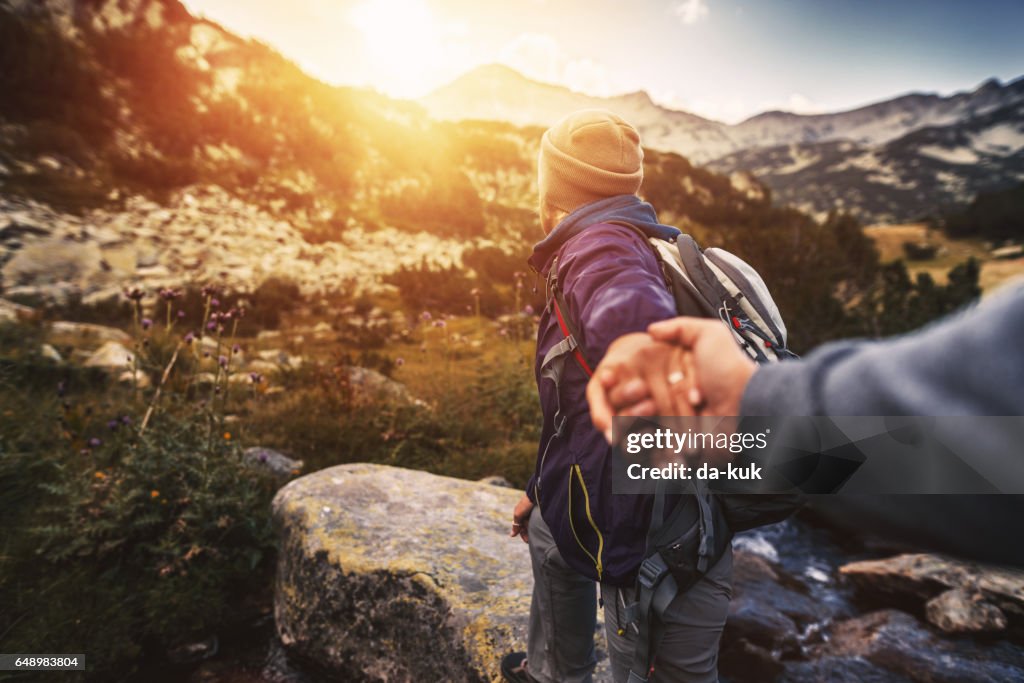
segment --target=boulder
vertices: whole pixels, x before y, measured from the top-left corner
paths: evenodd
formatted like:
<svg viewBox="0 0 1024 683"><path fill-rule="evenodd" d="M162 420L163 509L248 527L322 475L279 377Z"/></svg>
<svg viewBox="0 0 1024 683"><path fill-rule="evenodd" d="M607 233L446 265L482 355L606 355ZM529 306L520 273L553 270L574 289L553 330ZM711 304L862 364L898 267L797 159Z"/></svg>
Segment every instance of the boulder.
<svg viewBox="0 0 1024 683"><path fill-rule="evenodd" d="M421 401L413 397L405 385L389 378L377 371L357 366L350 366L346 368L348 381L356 397L363 400L377 398L381 398L406 403L412 403L418 405L426 405Z"/></svg>
<svg viewBox="0 0 1024 683"><path fill-rule="evenodd" d="M970 605L960 596L949 596L933 603L931 609L925 611L932 623L944 629L965 627L970 623L990 631L1001 622L1005 628L1007 620L1000 619L993 607L1017 624L1024 622L1024 570L984 565L940 555L924 554L905 554L885 559L860 561L844 565L839 571L862 593L883 598L893 598L924 603L952 589L966 587L971 594Z"/></svg>
<svg viewBox="0 0 1024 683"><path fill-rule="evenodd" d="M127 368L118 375L118 382L122 384L144 390L151 387L152 382L148 374L141 370L135 372Z"/></svg>
<svg viewBox="0 0 1024 683"><path fill-rule="evenodd" d="M249 447L242 453L245 461L254 466L263 468L275 475L282 477L289 477L301 471L304 466L303 461L293 459L281 453L268 448L258 447Z"/></svg>
<svg viewBox="0 0 1024 683"><path fill-rule="evenodd" d="M63 359L58 350L49 344L43 344L40 348L40 356L53 362L59 364L63 362Z"/></svg>
<svg viewBox="0 0 1024 683"><path fill-rule="evenodd" d="M15 254L13 258L2 267L3 280L10 285L47 285L59 283L73 283L85 290L93 282L107 279L102 266L102 256L99 246L92 242L80 242L54 237L27 245Z"/></svg>
<svg viewBox="0 0 1024 683"><path fill-rule="evenodd" d="M127 346L132 344L131 336L119 328L95 324L64 321L58 321L51 324L49 337L52 343L59 343L77 347L81 346L96 347L106 342L115 342Z"/></svg>
<svg viewBox="0 0 1024 683"><path fill-rule="evenodd" d="M290 656L344 680L377 681L499 681L498 664L503 653L524 649L532 582L527 546L508 536L509 516L520 495L518 491L391 467L359 464L337 466L296 479L278 491L272 508L281 533L275 600L277 633Z"/></svg>
<svg viewBox="0 0 1024 683"><path fill-rule="evenodd" d="M0 322L15 322L30 318L34 311L32 308L4 299L0 299Z"/></svg>
<svg viewBox="0 0 1024 683"><path fill-rule="evenodd" d="M134 353L118 342L114 341L108 341L93 353L83 364L87 367L96 367L112 369L128 369L132 368Z"/></svg>

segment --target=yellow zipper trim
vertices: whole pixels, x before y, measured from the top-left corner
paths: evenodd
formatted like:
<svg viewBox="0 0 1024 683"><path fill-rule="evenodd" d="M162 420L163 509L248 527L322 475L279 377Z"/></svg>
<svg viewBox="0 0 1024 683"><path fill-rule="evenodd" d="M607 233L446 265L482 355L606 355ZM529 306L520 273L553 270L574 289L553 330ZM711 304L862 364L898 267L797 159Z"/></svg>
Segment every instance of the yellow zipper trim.
<svg viewBox="0 0 1024 683"><path fill-rule="evenodd" d="M568 503L570 528L578 544L595 565L599 581L601 580L603 569L602 561L603 547L603 537L592 517L589 499L589 495L579 464L573 464L569 481ZM598 538L598 547L596 557L588 551L576 532L572 516L572 473L577 476L584 494L586 514L590 524Z"/></svg>

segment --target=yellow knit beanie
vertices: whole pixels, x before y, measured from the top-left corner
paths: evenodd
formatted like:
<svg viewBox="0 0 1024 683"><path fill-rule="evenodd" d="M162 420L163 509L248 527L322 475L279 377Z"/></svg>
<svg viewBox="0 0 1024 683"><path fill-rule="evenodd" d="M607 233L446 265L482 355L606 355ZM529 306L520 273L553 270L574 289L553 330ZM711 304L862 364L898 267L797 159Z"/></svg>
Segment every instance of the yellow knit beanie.
<svg viewBox="0 0 1024 683"><path fill-rule="evenodd" d="M567 116L546 131L542 136L538 165L538 186L541 202L570 213L581 205L618 194L635 194L640 187L643 177L643 154L638 131L620 117L606 110L591 109L578 111Z"/></svg>

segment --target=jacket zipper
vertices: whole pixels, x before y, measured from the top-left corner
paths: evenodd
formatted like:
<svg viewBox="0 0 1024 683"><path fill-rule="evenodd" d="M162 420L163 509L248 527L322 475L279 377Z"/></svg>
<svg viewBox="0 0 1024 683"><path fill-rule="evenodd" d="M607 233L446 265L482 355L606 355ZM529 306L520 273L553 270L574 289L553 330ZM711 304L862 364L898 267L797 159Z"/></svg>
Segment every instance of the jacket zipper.
<svg viewBox="0 0 1024 683"><path fill-rule="evenodd" d="M602 559L604 542L603 537L592 516L589 499L589 494L579 464L573 464L570 474L569 483L568 515L571 529L578 544L595 565L598 581L602 579L603 569ZM596 556L588 550L576 532L572 514L573 507L572 502L572 479L574 474L577 478L583 491L585 508L587 518L598 539L598 546Z"/></svg>

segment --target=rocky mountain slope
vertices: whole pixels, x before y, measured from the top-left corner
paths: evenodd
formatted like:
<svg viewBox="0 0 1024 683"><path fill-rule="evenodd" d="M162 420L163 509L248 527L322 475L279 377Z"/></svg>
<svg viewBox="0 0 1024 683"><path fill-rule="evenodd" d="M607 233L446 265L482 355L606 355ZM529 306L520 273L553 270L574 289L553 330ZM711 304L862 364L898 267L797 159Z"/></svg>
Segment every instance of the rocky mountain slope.
<svg viewBox="0 0 1024 683"><path fill-rule="evenodd" d="M850 210L869 222L898 222L938 215L953 206L967 203L980 193L1010 187L1024 178L1024 103L1019 102L956 123L919 129L881 145L873 147L849 141L809 142L746 150L728 155L709 164L710 169L725 173L742 169L753 173L773 190L778 199L812 213L822 214L835 209Z"/></svg>
<svg viewBox="0 0 1024 683"><path fill-rule="evenodd" d="M522 124L549 124L574 109L600 106L617 112L638 126L647 145L676 152L719 172L751 171L777 194L778 199L820 215L836 209L851 211L866 222L909 220L973 198L978 192L1007 187L1022 177L1020 153L1024 147L1024 77L1006 84L991 79L974 90L946 96L914 93L839 113L804 115L776 111L760 114L733 126L657 105L643 91L605 99L589 96L562 87L534 82L506 67L494 65L476 69L420 100L431 114L442 119L480 119L507 120Z"/></svg>
<svg viewBox="0 0 1024 683"><path fill-rule="evenodd" d="M9 95L0 101L0 263L3 288L25 294L59 295L69 288L97 297L132 278L157 287L172 279L198 281L220 276L243 288L273 274L298 280L305 291L375 283L378 276L422 257L441 262L456 260L465 245L491 243L522 253L538 236L534 177L539 130L486 121L456 125L432 120L419 106L358 89L332 87L315 80L263 44L239 38L214 23L192 17L177 0L1 0L0 5L0 88ZM727 179L693 167L675 154L648 153L649 184L673 199L662 203L669 219L767 205L765 189L743 173ZM53 250L56 243L78 246Z"/></svg>

